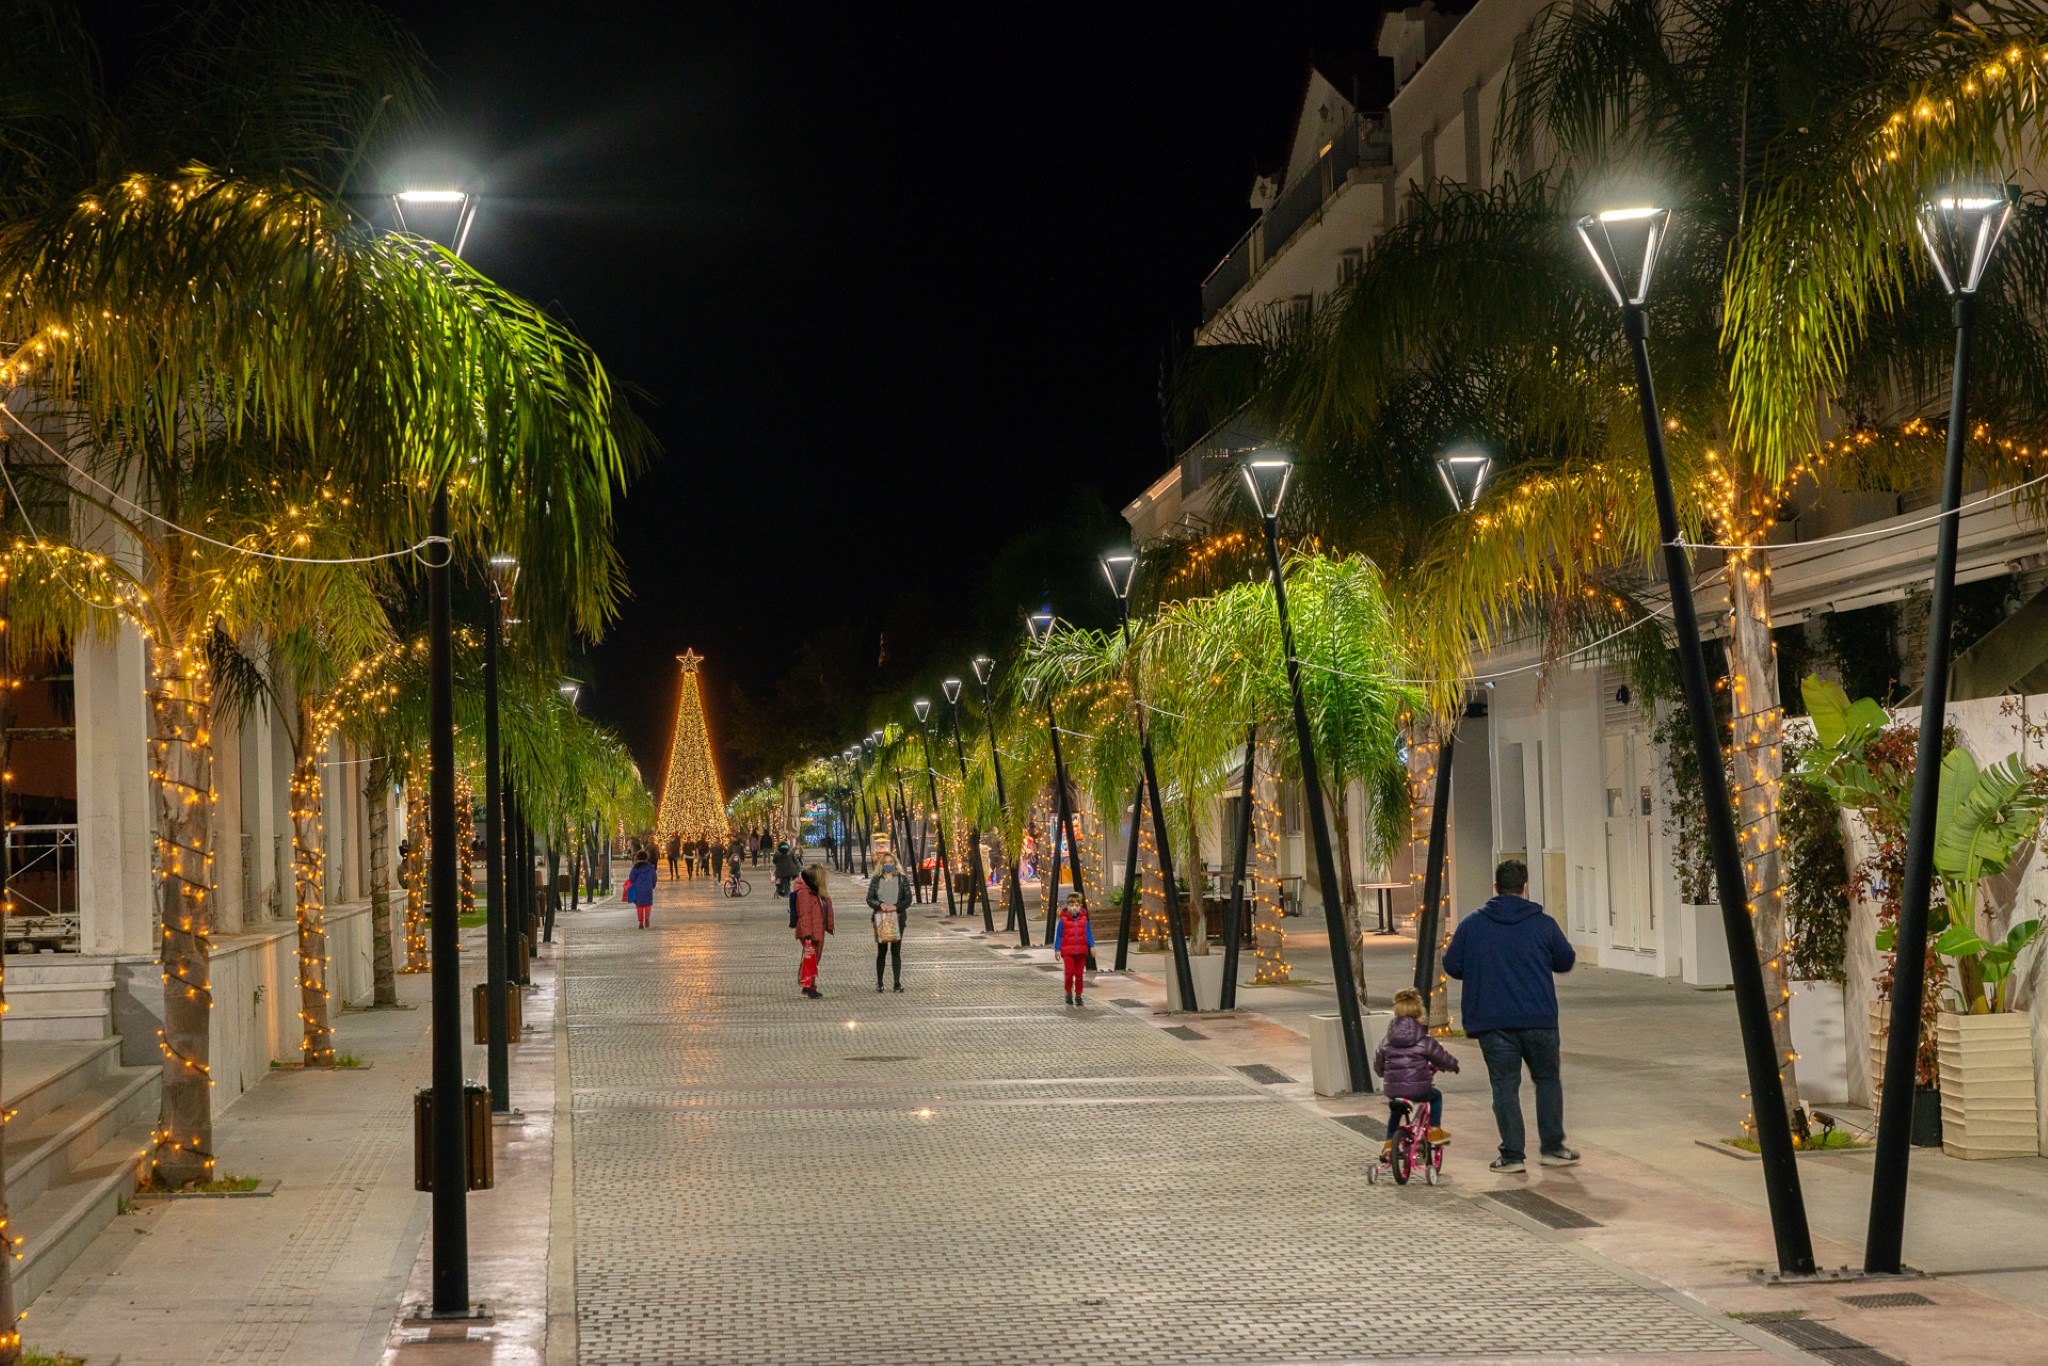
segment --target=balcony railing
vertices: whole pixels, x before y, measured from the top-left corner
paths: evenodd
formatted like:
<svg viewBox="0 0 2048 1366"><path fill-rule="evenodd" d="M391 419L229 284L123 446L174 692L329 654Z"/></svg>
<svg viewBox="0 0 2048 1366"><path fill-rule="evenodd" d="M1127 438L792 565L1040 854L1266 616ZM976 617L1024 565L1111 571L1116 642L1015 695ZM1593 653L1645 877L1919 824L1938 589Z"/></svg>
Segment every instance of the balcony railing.
<svg viewBox="0 0 2048 1366"><path fill-rule="evenodd" d="M5 943L8 949L78 951L81 946L78 894L78 828L76 824L14 824L5 829L8 874L5 885Z"/></svg>
<svg viewBox="0 0 2048 1366"><path fill-rule="evenodd" d="M1235 298L1302 227L1312 220L1324 204L1346 184L1350 171L1362 167L1388 167L1392 165L1391 131L1386 112L1358 113L1348 119L1312 168L1287 186L1202 283L1202 321L1208 322Z"/></svg>

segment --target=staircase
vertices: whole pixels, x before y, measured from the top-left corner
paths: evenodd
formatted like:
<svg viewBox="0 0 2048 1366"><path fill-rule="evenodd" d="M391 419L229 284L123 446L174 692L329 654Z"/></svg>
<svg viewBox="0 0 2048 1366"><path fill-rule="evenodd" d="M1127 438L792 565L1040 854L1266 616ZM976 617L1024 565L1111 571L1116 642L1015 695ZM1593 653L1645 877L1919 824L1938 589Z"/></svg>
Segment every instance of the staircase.
<svg viewBox="0 0 2048 1366"><path fill-rule="evenodd" d="M6 966L6 1040L11 1045L17 1041L102 1040L113 1035L111 1006L115 983L113 959L63 954L9 954Z"/></svg>
<svg viewBox="0 0 2048 1366"><path fill-rule="evenodd" d="M147 1149L158 1106L159 1072L155 1067L125 1068L119 1065L119 1040L111 1037L82 1040L21 1040L15 1033L13 1011L8 1014L4 1061L5 1105L15 1113L5 1130L5 1181L14 1234L23 1239L13 1273L17 1306L27 1306L116 1216L119 1199L134 1192L138 1159ZM9 971L9 996L14 995L14 972Z"/></svg>

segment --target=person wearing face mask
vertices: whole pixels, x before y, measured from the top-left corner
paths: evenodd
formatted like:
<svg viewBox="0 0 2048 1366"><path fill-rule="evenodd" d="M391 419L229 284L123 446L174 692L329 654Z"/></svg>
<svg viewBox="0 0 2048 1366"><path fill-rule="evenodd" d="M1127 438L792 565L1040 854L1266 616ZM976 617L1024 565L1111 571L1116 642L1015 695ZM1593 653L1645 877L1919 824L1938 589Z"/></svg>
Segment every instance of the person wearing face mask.
<svg viewBox="0 0 2048 1366"><path fill-rule="evenodd" d="M906 913L912 898L911 880L903 874L893 853L884 853L876 874L869 884L866 900L870 908L877 942L875 973L878 993L883 992L883 975L885 963L893 969L894 990L899 993L904 990L901 979L901 945Z"/></svg>

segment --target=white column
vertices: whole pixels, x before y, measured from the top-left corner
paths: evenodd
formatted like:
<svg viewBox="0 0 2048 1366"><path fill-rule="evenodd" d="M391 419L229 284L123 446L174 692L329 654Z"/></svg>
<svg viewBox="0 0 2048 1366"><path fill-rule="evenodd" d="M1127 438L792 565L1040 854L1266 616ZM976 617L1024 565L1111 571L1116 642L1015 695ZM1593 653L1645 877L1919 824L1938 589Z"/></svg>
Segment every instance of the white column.
<svg viewBox="0 0 2048 1366"><path fill-rule="evenodd" d="M81 633L73 648L76 714L81 944L84 953L153 954L157 949L154 914L153 830L143 641L133 626L121 624L106 632L91 630Z"/></svg>
<svg viewBox="0 0 2048 1366"><path fill-rule="evenodd" d="M242 783L241 778L242 725L228 712L216 710L213 722L215 811L214 911L216 933L234 933L243 928L244 889L240 853Z"/></svg>

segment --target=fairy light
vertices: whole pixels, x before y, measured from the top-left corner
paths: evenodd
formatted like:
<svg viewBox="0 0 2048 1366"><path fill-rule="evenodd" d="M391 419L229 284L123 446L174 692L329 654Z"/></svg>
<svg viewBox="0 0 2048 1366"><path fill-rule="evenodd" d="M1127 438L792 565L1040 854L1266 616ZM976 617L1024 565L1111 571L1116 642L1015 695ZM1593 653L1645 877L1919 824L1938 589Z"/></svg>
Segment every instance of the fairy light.
<svg viewBox="0 0 2048 1366"><path fill-rule="evenodd" d="M427 807L427 779L423 768L416 760L409 769L405 785L406 805L407 847L405 858L407 898L404 919L405 962L400 971L406 973L427 972L431 965L424 882L428 860L429 822Z"/></svg>
<svg viewBox="0 0 2048 1366"><path fill-rule="evenodd" d="M686 841L725 839L728 828L726 802L712 755L709 731L701 693L699 668L703 658L690 649L677 657L681 668L681 684L669 760L654 833L660 841L679 834ZM790 838L779 800L769 816L777 839Z"/></svg>
<svg viewBox="0 0 2048 1366"><path fill-rule="evenodd" d="M1254 985L1275 985L1289 982L1292 968L1285 955L1284 912L1280 896L1279 861L1281 845L1281 814L1273 795L1276 787L1270 762L1264 758L1269 747L1261 745L1254 760L1258 763L1253 790L1252 848L1249 862L1255 873L1250 890L1253 913Z"/></svg>

